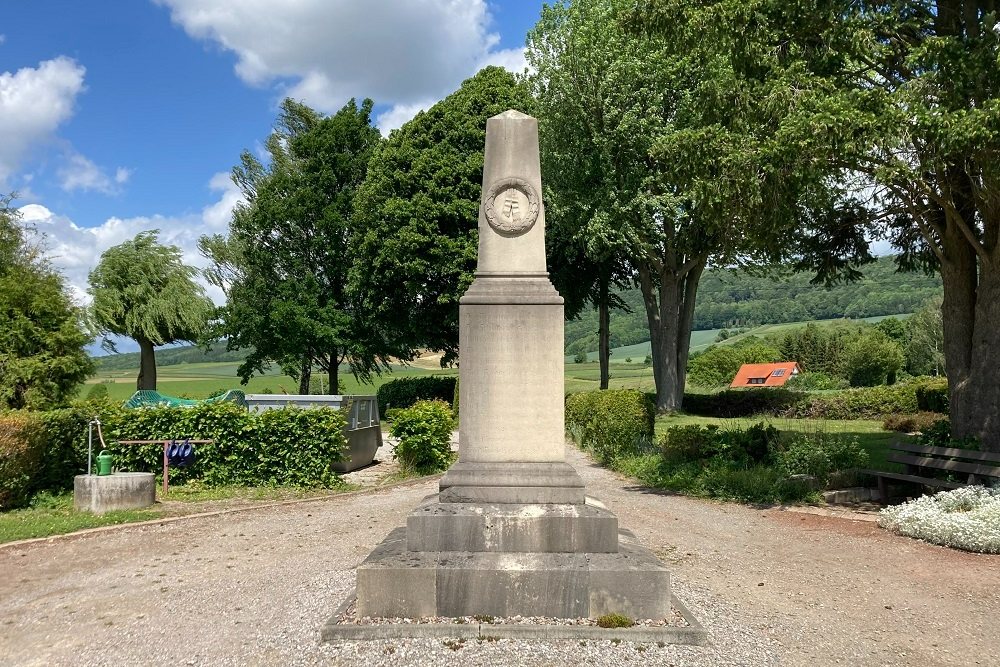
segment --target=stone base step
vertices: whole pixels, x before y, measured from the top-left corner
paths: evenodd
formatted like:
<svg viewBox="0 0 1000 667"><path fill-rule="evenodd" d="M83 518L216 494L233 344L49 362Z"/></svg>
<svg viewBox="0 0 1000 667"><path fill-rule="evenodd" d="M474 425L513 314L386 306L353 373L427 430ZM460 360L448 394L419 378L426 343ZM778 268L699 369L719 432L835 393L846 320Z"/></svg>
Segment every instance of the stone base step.
<svg viewBox="0 0 1000 667"><path fill-rule="evenodd" d="M563 618L596 617L610 613L619 613L634 618L665 618L670 612L669 572L652 553L639 545L623 530L617 553L505 553L454 551L410 551L407 547L406 529L401 527L393 531L357 569L358 612L360 616L413 618L435 616L466 616L478 614L500 616L547 616Z"/></svg>

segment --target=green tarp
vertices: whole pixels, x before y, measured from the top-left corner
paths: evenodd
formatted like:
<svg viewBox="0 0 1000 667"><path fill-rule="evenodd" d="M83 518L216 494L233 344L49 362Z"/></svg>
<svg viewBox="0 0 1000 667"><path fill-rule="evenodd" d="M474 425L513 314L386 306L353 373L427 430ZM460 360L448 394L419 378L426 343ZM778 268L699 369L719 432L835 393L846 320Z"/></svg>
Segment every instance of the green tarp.
<svg viewBox="0 0 1000 667"><path fill-rule="evenodd" d="M239 390L230 390L221 395L211 398L200 400L184 399L164 395L154 390L138 390L123 404L128 408L150 407L161 406L177 407L192 406L203 403L233 402L243 407L248 407L244 392Z"/></svg>

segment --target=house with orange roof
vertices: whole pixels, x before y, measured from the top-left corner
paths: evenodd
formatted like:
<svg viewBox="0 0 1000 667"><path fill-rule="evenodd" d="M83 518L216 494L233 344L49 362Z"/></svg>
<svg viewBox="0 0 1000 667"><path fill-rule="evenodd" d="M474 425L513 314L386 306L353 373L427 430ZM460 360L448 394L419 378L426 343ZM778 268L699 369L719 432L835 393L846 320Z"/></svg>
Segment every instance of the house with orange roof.
<svg viewBox="0 0 1000 667"><path fill-rule="evenodd" d="M753 364L744 364L739 370L731 384L730 388L757 387L775 387L784 385L790 378L802 372L797 362L791 361L787 362Z"/></svg>

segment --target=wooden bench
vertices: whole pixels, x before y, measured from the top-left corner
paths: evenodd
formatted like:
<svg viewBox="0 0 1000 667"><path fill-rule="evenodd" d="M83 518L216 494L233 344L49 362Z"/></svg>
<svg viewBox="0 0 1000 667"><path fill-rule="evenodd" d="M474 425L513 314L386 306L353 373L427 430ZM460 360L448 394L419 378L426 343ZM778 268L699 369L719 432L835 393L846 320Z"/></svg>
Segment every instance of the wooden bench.
<svg viewBox="0 0 1000 667"><path fill-rule="evenodd" d="M895 443L890 446L890 452L887 461L906 465L906 474L868 469L857 471L877 478L880 497L883 503L889 499L888 489L889 479L924 486L952 489L974 484L990 485L1000 481L1000 453L986 452L948 447L937 447L906 443ZM952 478L964 477L966 481L957 481L953 479L942 479L931 475L941 471L950 472Z"/></svg>

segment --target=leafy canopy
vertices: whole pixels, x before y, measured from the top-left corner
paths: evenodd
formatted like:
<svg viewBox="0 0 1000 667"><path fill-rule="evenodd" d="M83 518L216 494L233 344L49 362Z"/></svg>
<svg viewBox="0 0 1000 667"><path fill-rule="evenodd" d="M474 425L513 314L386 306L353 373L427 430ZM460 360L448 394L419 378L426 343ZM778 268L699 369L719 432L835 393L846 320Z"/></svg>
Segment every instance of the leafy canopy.
<svg viewBox="0 0 1000 667"><path fill-rule="evenodd" d="M72 303L62 279L41 257L39 247L33 243L19 220L18 212L10 207L11 197L0 197L0 408L21 408L46 409L66 403L93 369L93 364L83 347L92 339L83 327L83 312Z"/></svg>
<svg viewBox="0 0 1000 667"><path fill-rule="evenodd" d="M179 247L159 244L157 229L140 233L134 238L104 252L97 266L89 275L89 291L93 298L90 314L101 331L160 345L181 341L197 341L215 309L202 288L194 279L198 270L183 264Z"/></svg>

